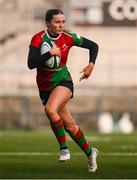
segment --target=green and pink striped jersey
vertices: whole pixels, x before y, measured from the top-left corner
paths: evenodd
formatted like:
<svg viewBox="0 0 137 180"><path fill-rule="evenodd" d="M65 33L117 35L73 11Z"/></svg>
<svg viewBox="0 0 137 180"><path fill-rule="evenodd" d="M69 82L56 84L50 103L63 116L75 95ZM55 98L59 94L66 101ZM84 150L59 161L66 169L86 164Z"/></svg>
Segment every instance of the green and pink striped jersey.
<svg viewBox="0 0 137 180"><path fill-rule="evenodd" d="M38 67L37 70L37 75L36 80L37 78L37 84L40 91L50 91L60 82L64 80L71 80L71 76L66 66L68 54L71 47L74 46L81 46L83 39L83 38L78 36L77 34L69 33L64 32L61 34L56 38L50 37L50 36L47 32L43 31L41 31L32 37L31 43L30 46L34 46L38 48L39 48L40 55L41 54L46 53L46 47L49 47L48 52L52 47L54 43L60 48L61 52L61 58L60 58L56 56L50 58L49 63L43 67ZM53 65L52 63L53 61L51 60L55 60Z"/></svg>

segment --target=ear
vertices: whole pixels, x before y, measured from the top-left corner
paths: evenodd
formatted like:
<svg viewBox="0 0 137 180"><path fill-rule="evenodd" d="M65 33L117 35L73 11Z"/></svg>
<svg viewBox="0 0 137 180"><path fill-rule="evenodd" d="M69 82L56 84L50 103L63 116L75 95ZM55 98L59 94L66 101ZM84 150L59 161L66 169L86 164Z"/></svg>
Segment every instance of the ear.
<svg viewBox="0 0 137 180"><path fill-rule="evenodd" d="M50 22L48 21L45 22L45 23L47 27L49 26Z"/></svg>

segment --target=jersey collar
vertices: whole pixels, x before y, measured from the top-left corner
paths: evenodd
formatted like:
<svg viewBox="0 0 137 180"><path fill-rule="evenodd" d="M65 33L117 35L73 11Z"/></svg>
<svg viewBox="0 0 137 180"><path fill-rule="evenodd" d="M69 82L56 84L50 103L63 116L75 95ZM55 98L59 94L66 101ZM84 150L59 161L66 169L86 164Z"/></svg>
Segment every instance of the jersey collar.
<svg viewBox="0 0 137 180"><path fill-rule="evenodd" d="M61 34L59 36L55 37L51 37L47 30L45 30L45 32L48 38L51 40L55 41L60 38Z"/></svg>

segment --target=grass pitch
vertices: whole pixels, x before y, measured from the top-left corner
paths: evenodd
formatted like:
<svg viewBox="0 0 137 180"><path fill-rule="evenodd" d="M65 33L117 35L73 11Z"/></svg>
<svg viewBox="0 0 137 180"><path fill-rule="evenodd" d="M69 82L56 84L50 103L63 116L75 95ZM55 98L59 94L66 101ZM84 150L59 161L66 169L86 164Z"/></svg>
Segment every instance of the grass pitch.
<svg viewBox="0 0 137 180"><path fill-rule="evenodd" d="M89 132L86 133L86 136L92 146L97 147L100 153L97 160L98 164L98 170L94 173L88 173L87 168L87 158L77 145L68 137L68 143L71 153L71 159L69 162L59 163L58 159L59 157L59 148L55 138L52 132L44 130L46 131L0 131L0 178L3 179L113 179L137 179L137 132L129 135L117 134L101 134Z"/></svg>

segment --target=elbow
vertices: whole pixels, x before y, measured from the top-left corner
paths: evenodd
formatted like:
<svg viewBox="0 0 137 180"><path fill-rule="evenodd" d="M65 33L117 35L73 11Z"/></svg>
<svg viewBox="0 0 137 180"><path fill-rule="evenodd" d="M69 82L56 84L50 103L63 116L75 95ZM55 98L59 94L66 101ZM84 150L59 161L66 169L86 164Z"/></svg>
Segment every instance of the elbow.
<svg viewBox="0 0 137 180"><path fill-rule="evenodd" d="M33 59L32 58L28 58L27 65L30 70L34 69L35 67L36 69L36 66Z"/></svg>
<svg viewBox="0 0 137 180"><path fill-rule="evenodd" d="M96 55L96 57L97 57L99 49L98 43L97 45L95 42L94 47L95 48L93 48Z"/></svg>
<svg viewBox="0 0 137 180"><path fill-rule="evenodd" d="M34 66L28 65L28 68L31 70L35 68Z"/></svg>
<svg viewBox="0 0 137 180"><path fill-rule="evenodd" d="M94 47L98 53L99 50L99 46L96 42L94 45Z"/></svg>
<svg viewBox="0 0 137 180"><path fill-rule="evenodd" d="M27 67L31 70L35 68L34 67L29 66Z"/></svg>
<svg viewBox="0 0 137 180"><path fill-rule="evenodd" d="M35 69L33 68L37 68L32 64L28 63L27 65L30 70Z"/></svg>

